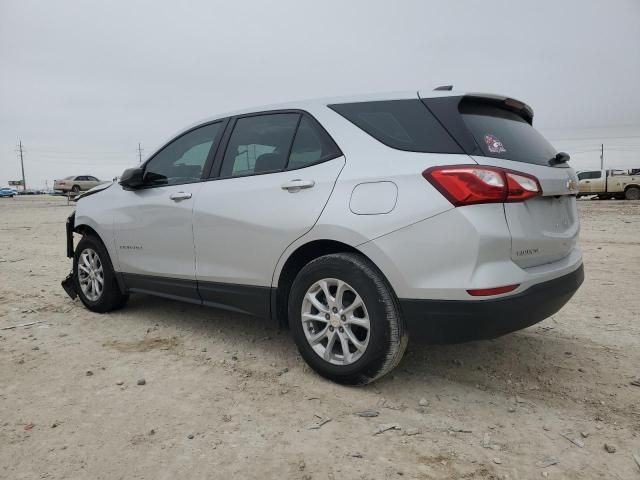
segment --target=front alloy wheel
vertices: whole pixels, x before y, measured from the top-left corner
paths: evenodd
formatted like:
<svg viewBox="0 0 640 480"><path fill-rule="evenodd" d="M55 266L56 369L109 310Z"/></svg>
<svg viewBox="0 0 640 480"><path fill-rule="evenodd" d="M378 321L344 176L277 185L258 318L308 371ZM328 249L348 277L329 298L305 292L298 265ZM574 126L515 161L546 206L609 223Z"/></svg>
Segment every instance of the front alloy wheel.
<svg viewBox="0 0 640 480"><path fill-rule="evenodd" d="M80 254L78 264L78 280L82 292L87 298L93 302L98 301L104 289L104 271L101 260L96 252L90 248L85 248Z"/></svg>
<svg viewBox="0 0 640 480"><path fill-rule="evenodd" d="M116 276L107 251L100 239L92 235L84 235L75 249L73 267L73 288L82 302L89 310L100 313L114 310L123 306L127 301L128 295L120 289Z"/></svg>
<svg viewBox="0 0 640 480"><path fill-rule="evenodd" d="M370 333L370 321L366 307L361 297L352 286L341 280L333 278L327 278L315 282L307 291L302 305L301 318L306 338L313 350L324 360L335 365L349 365L358 360L365 352L369 341Z"/></svg>

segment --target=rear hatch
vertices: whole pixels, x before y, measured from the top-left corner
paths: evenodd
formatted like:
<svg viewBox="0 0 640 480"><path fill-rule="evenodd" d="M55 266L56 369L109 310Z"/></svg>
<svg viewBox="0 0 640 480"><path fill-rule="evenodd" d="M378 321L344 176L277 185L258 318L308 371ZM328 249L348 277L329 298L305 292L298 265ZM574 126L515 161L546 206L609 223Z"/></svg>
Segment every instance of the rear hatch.
<svg viewBox="0 0 640 480"><path fill-rule="evenodd" d="M536 176L542 189L542 195L522 202L504 204L505 217L512 237L511 259L523 269L556 261L568 255L576 245L579 229L579 223L576 206L577 178L574 171L565 163L557 163L553 161L557 153L551 145L532 125L533 112L529 107L518 101L503 97L483 95L470 95L462 97L450 97L423 99L423 103L434 113L466 152L477 164L504 168Z"/></svg>

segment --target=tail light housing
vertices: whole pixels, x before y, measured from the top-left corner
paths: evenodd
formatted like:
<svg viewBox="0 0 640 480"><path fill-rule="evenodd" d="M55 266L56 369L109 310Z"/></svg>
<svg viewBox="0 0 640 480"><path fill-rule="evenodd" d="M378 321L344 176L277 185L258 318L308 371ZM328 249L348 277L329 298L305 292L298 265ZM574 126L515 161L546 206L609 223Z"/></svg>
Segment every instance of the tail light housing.
<svg viewBox="0 0 640 480"><path fill-rule="evenodd" d="M441 166L429 168L422 173L423 177L428 181L456 207L475 204L517 202L524 201L542 194L542 189L537 178L528 174L501 168L478 165L455 165L451 166Z"/></svg>

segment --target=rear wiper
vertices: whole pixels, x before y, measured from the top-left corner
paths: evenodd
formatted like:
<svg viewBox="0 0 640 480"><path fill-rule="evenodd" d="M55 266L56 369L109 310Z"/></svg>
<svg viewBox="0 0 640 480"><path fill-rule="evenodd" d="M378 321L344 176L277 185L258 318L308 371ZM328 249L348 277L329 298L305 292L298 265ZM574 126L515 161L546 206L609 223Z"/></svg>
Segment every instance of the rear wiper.
<svg viewBox="0 0 640 480"><path fill-rule="evenodd" d="M548 161L549 165L552 166L560 164L567 163L570 159L570 155L564 152L558 152L555 156Z"/></svg>

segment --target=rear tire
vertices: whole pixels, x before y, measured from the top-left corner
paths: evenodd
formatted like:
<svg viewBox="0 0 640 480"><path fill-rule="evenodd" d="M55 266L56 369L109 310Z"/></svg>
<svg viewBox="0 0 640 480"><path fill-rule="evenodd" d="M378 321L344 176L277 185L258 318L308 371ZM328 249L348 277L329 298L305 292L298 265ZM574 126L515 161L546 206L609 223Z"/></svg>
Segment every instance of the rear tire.
<svg viewBox="0 0 640 480"><path fill-rule="evenodd" d="M640 200L640 188L636 187L629 187L625 192L625 199L628 200Z"/></svg>
<svg viewBox="0 0 640 480"><path fill-rule="evenodd" d="M402 358L408 341L408 336L399 305L392 289L380 271L363 256L351 253L338 253L317 258L304 266L295 279L289 297L288 316L294 339L303 358L318 374L338 383L350 385L364 385L381 377L393 369Z"/></svg>
<svg viewBox="0 0 640 480"><path fill-rule="evenodd" d="M84 235L78 244L74 254L73 269L73 278L75 290L85 307L94 312L102 313L118 309L124 306L128 300L129 296L122 293L117 282L116 275L106 249L100 240L92 235Z"/></svg>
<svg viewBox="0 0 640 480"><path fill-rule="evenodd" d="M72 193L76 194L80 191L80 187L78 185L74 185L71 190Z"/></svg>

